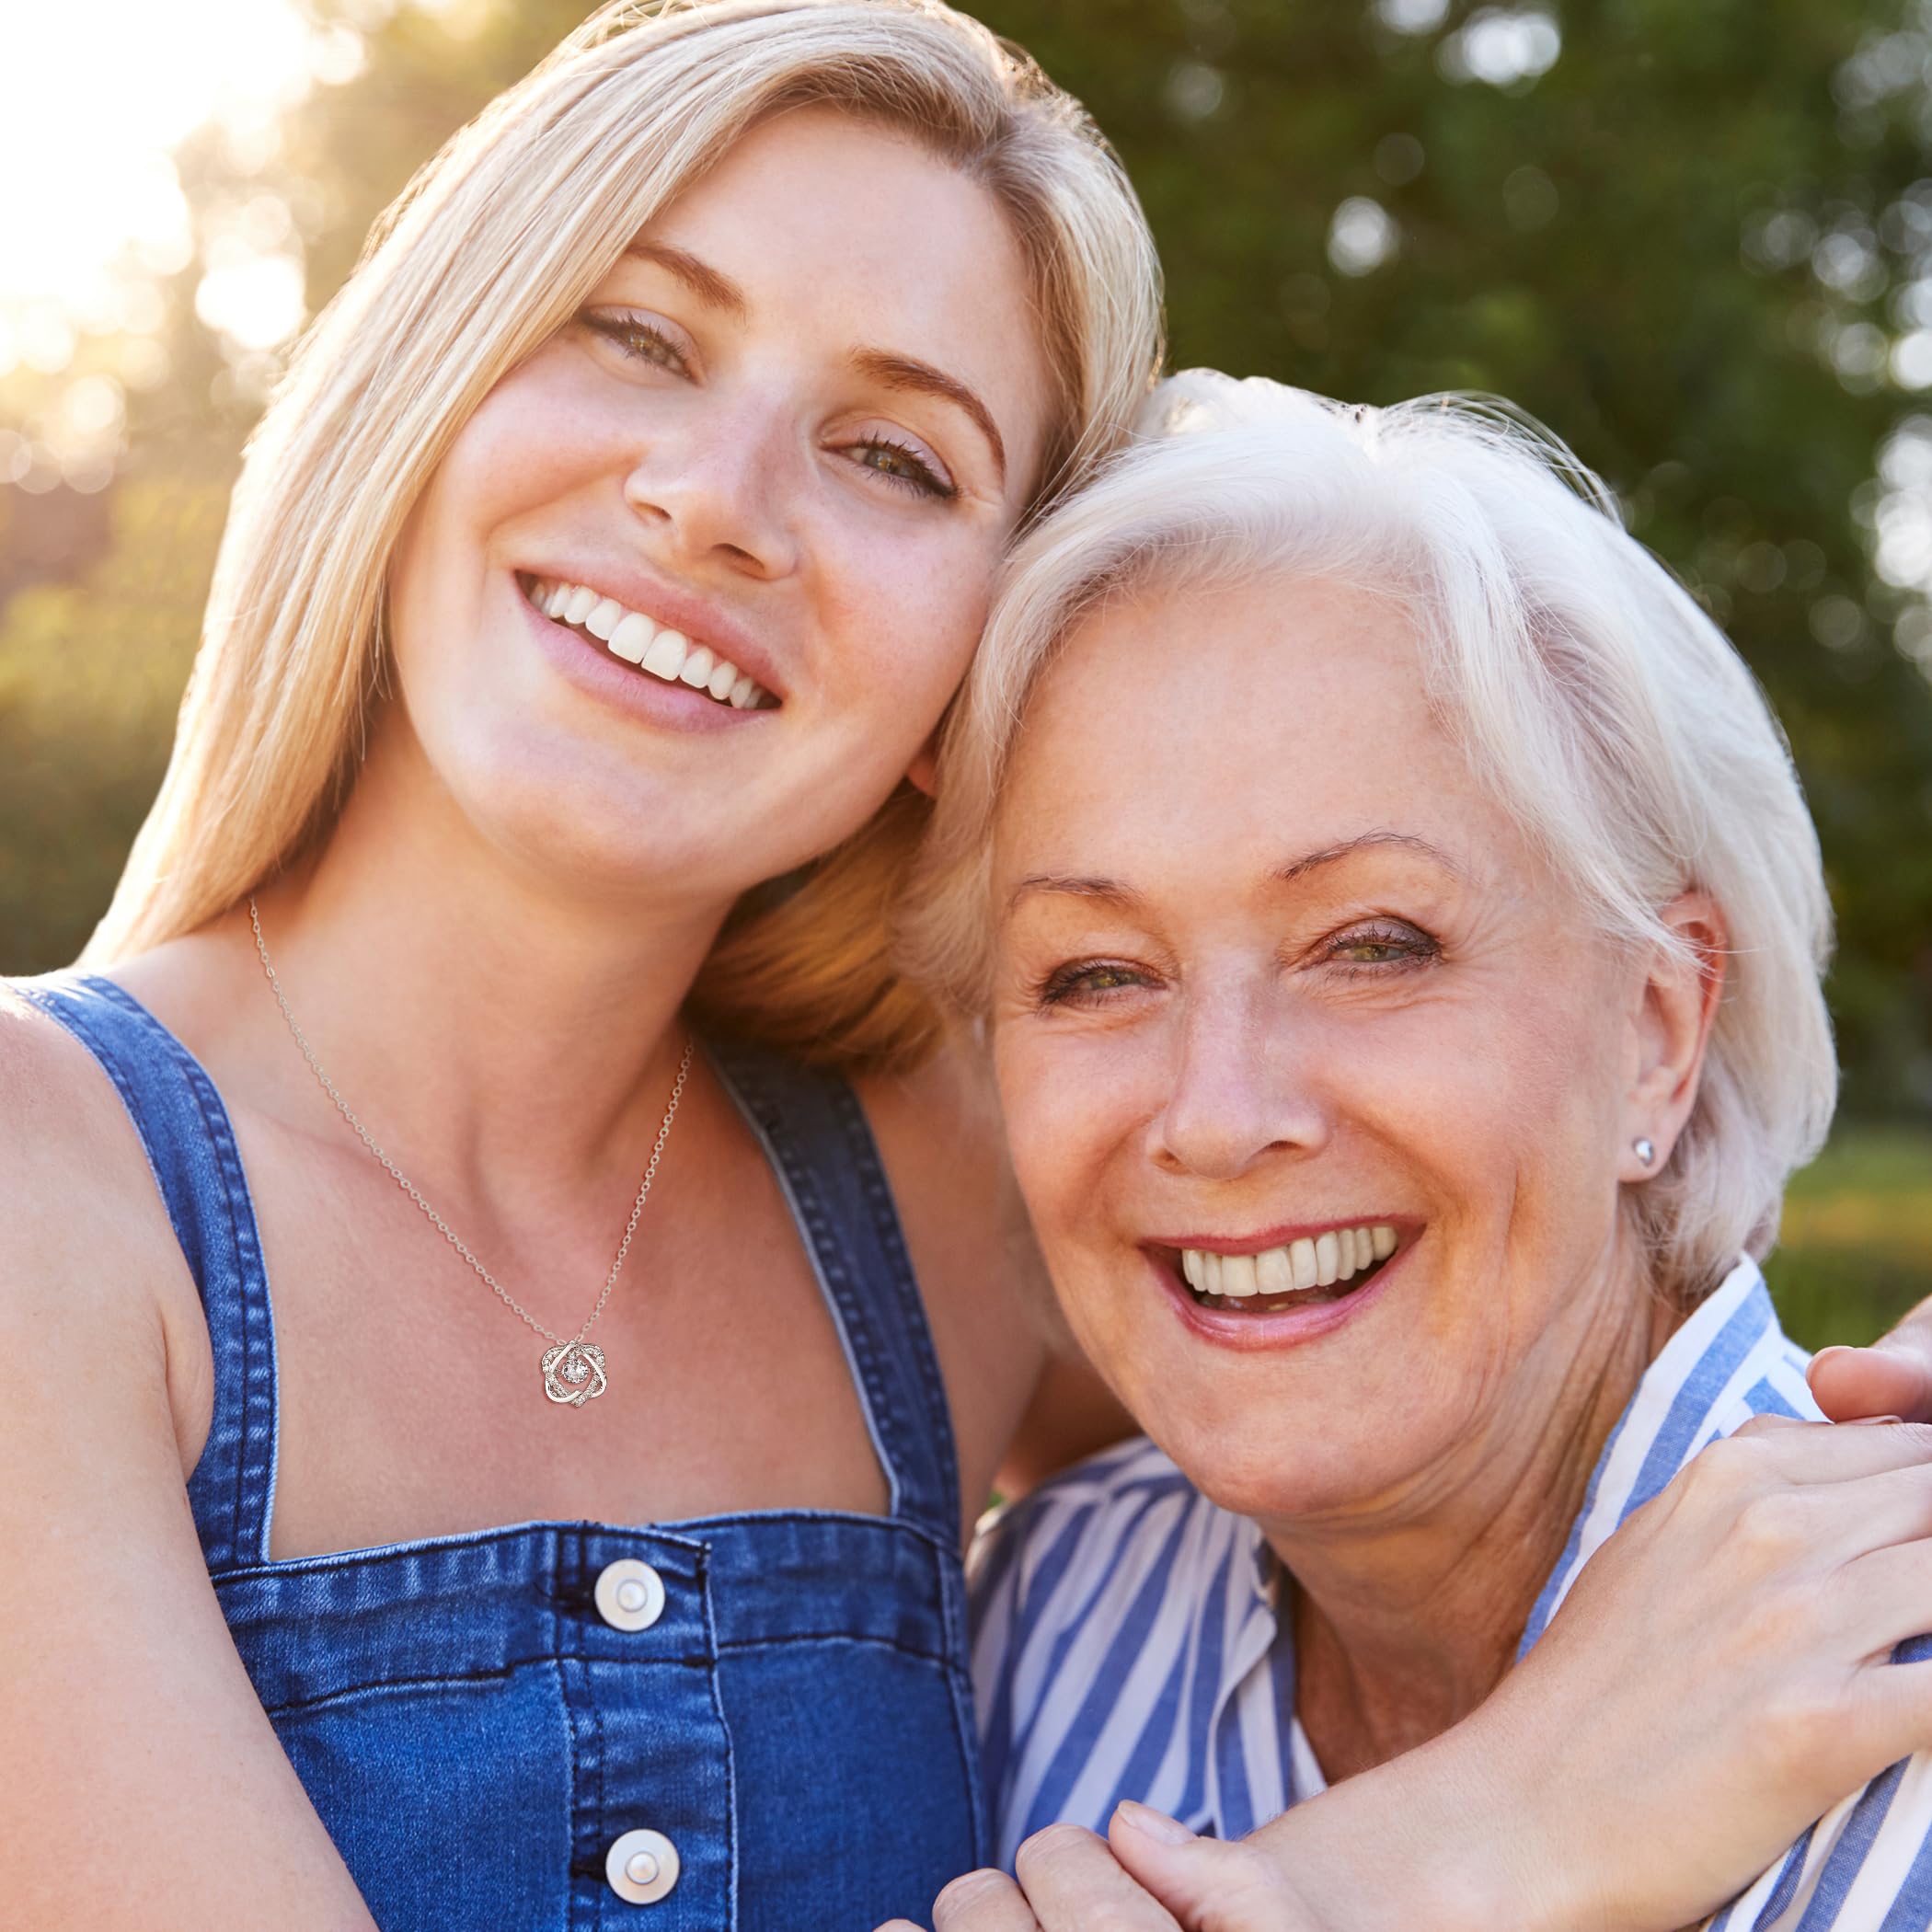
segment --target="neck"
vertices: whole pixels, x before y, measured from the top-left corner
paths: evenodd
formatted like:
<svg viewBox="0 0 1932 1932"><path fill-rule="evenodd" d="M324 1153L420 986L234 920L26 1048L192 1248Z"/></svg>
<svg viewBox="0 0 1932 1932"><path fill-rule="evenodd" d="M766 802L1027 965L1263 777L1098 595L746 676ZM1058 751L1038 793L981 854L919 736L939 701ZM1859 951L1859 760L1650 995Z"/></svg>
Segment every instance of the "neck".
<svg viewBox="0 0 1932 1932"><path fill-rule="evenodd" d="M682 1043L677 1015L730 905L729 891L590 888L565 865L539 870L489 845L392 742L371 757L327 845L314 860L258 894L262 930L283 992L323 1066L372 1130L456 1185L488 1191L512 1175L525 1187L581 1183L614 1166L634 1169L640 1133L647 1147ZM239 1004L237 1024L280 1030L282 1017L265 995L245 910L220 937L244 950L257 985ZM283 1046L264 1061L299 1086L309 1077Z"/></svg>
<svg viewBox="0 0 1932 1932"><path fill-rule="evenodd" d="M1634 1259L1618 1251L1577 1287L1570 1319L1557 1321L1512 1377L1544 1399L1512 1406L1397 1492L1326 1519L1268 1525L1269 1541L1293 1578L1298 1714L1329 1780L1338 1781L1423 1743L1473 1711L1510 1668L1537 1595L1559 1559L1601 1451L1646 1368L1678 1320L1651 1297Z"/></svg>

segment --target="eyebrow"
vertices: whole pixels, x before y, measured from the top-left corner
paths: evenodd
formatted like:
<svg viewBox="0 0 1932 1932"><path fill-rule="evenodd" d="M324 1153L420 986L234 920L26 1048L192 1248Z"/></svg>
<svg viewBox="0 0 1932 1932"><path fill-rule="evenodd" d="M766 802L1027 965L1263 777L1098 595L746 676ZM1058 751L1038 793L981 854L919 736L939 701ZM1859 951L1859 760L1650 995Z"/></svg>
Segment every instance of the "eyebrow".
<svg viewBox="0 0 1932 1932"><path fill-rule="evenodd" d="M749 303L742 289L729 277L688 251L665 243L636 239L626 251L628 256L654 263L669 271L707 304L742 318L749 313Z"/></svg>
<svg viewBox="0 0 1932 1932"><path fill-rule="evenodd" d="M1031 875L1018 881L1007 897L1003 915L1010 915L1023 899L1037 894L1062 894L1099 901L1129 910L1144 903L1141 894L1121 883L1106 878L1041 874Z"/></svg>
<svg viewBox="0 0 1932 1932"><path fill-rule="evenodd" d="M1320 868L1331 866L1365 850L1391 847L1413 852L1432 861L1458 880L1465 878L1462 868L1438 847L1419 835L1388 830L1366 833L1296 858L1277 868L1272 875L1278 882L1292 883ZM1039 893L1060 894L1100 902L1128 911L1144 905L1143 895L1120 881L1102 876L1037 874L1019 880L1006 899L1003 916L1010 916L1023 899Z"/></svg>
<svg viewBox="0 0 1932 1932"><path fill-rule="evenodd" d="M1006 459L1002 437L991 414L980 397L962 382L928 363L893 351L866 348L856 352L851 359L854 369L886 386L932 395L953 403L981 430L990 447L1002 486L1006 481Z"/></svg>
<svg viewBox="0 0 1932 1932"><path fill-rule="evenodd" d="M850 363L858 373L891 388L928 394L954 403L981 430L990 447L1002 487L1006 479L1006 458L1003 440L989 409L965 383L920 360L891 351L866 349L855 351ZM661 266L708 305L742 319L749 314L750 303L742 286L696 255L670 244L638 238L627 248L627 256Z"/></svg>
<svg viewBox="0 0 1932 1932"><path fill-rule="evenodd" d="M1338 862L1366 849L1391 847L1410 851L1421 856L1459 880L1465 878L1464 869L1441 849L1419 835L1390 830L1381 830L1363 834L1298 858L1279 868L1274 875L1279 881L1289 884L1315 870Z"/></svg>

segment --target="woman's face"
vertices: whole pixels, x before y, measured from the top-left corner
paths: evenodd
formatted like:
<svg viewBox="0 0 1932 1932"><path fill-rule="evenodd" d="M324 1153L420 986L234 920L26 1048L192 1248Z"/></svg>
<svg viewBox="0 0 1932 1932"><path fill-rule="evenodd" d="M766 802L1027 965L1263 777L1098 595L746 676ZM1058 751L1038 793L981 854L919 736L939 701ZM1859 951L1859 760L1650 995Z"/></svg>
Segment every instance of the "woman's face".
<svg viewBox="0 0 1932 1932"><path fill-rule="evenodd" d="M1005 214L984 190L910 142L822 109L765 123L647 226L569 327L498 385L461 432L413 515L391 575L391 621L406 755L497 846L600 891L671 888L708 904L805 861L858 827L907 770L960 676L982 627L992 569L1035 483L1050 384L1029 324L1029 284Z"/></svg>
<svg viewBox="0 0 1932 1932"><path fill-rule="evenodd" d="M1480 788L1423 699L1418 646L1396 603L1329 582L1267 581L1224 592L1148 596L1103 610L1076 634L1038 693L1018 745L995 836L998 1075L1017 1169L1077 1339L1150 1433L1220 1503L1267 1521L1425 1497L1508 1430L1535 1429L1649 1325L1617 1234L1626 1097L1649 1052L1645 971L1593 933L1576 904Z"/></svg>

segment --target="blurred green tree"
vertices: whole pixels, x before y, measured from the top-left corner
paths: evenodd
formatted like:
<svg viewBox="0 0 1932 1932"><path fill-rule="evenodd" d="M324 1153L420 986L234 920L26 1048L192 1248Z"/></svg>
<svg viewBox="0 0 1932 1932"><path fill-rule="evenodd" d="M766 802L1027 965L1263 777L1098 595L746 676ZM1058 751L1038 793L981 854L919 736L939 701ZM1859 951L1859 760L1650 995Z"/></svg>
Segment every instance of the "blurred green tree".
<svg viewBox="0 0 1932 1932"><path fill-rule="evenodd" d="M1932 420L1912 400L1932 379L1932 0L1591 0L1474 7L1456 0L983 0L978 10L1087 100L1138 183L1166 257L1174 361L1262 374L1371 403L1450 387L1502 393L1550 424L1619 489L1632 524L1730 628L1786 721L1820 826L1841 927L1832 994L1856 1110L1932 1112ZM99 561L15 596L0 614L0 970L33 971L70 957L102 904L161 763L214 540L217 503L271 361L218 346L192 312L190 267L168 301L169 381L133 400L126 462ZM576 23L576 0L440 0L432 12L386 0L314 0L319 16L361 39L361 70L293 111L275 155L241 166L212 140L183 154L180 173L204 236L240 221L273 230L279 206L305 257L312 307L348 272L369 221L445 135ZM23 571L0 488L0 599Z"/></svg>

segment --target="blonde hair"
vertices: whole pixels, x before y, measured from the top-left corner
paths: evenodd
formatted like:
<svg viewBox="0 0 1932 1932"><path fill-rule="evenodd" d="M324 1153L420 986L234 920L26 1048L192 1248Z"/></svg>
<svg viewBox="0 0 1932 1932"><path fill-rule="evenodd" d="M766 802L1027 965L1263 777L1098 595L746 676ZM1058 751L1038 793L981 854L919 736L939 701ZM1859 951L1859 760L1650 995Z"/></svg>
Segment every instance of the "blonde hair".
<svg viewBox="0 0 1932 1932"><path fill-rule="evenodd" d="M1729 936L1725 983L1693 1110L1664 1168L1624 1195L1656 1283L1686 1307L1712 1289L1743 1249L1761 1259L1774 1243L1785 1180L1822 1144L1834 1105L1837 1068L1821 986L1832 930L1818 845L1783 736L1749 670L1689 593L1621 526L1613 498L1558 442L1506 408L1437 396L1377 410L1351 408L1273 384L1191 372L1165 383L1150 403L1146 440L1028 535L1014 555L941 753L937 814L903 914L902 958L962 1013L984 1013L993 957L990 844L1003 781L1033 692L1063 642L1107 599L1274 574L1323 578L1391 593L1416 617L1430 694L1484 781L1614 941L1682 951L1659 912L1687 887L1702 887L1719 906Z"/></svg>
<svg viewBox="0 0 1932 1932"><path fill-rule="evenodd" d="M448 144L377 224L356 270L315 324L251 441L218 558L201 639L166 777L85 959L98 961L153 946L218 916L327 834L352 782L383 663L382 618L387 566L406 518L456 434L495 384L568 320L647 221L763 117L822 104L905 133L980 181L1005 209L1029 268L1036 327L1057 389L1034 509L1071 485L1119 440L1152 382L1159 357L1158 270L1151 238L1125 176L1076 102L975 21L930 0L698 0L694 5L608 5ZM709 1021L845 1064L914 1057L936 1033L931 1007L898 980L887 959L885 916L924 822L923 802L902 797L803 878L740 909L701 975L692 1002Z"/></svg>

